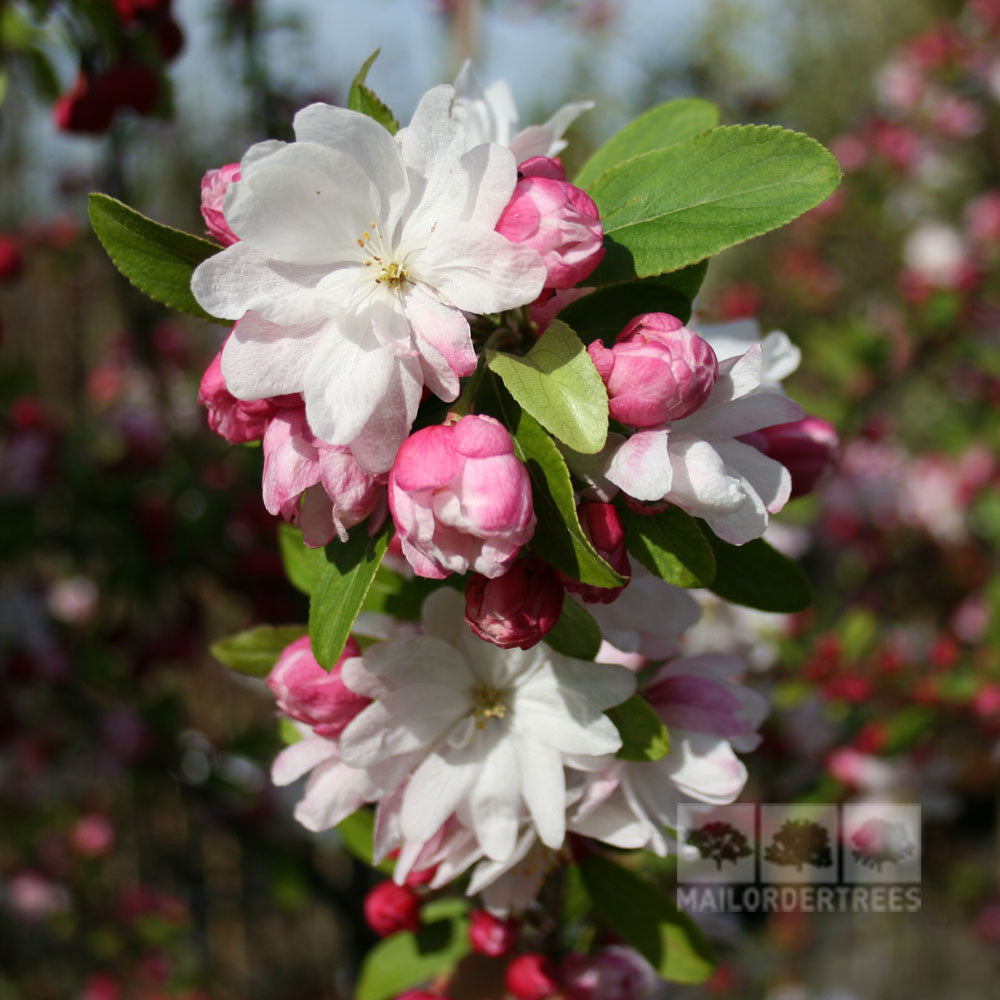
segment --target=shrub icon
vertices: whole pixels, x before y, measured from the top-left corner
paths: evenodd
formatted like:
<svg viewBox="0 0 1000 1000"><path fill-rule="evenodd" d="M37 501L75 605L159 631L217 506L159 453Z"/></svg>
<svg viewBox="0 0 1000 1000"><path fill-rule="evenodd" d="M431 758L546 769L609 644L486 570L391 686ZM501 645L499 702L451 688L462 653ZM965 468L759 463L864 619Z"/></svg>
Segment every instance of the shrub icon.
<svg viewBox="0 0 1000 1000"><path fill-rule="evenodd" d="M828 868L833 866L833 857L828 829L820 823L804 819L787 819L774 835L764 854L764 859L771 864L783 867L793 867L800 873L805 865L817 868Z"/></svg>
<svg viewBox="0 0 1000 1000"><path fill-rule="evenodd" d="M890 862L896 864L912 860L917 855L917 847L905 822L874 817L864 822L850 837L849 842L854 860L870 868L881 871L884 864Z"/></svg>
<svg viewBox="0 0 1000 1000"><path fill-rule="evenodd" d="M714 821L705 824L689 832L686 838L686 843L696 848L703 859L710 859L715 862L717 870L721 870L723 862L730 862L735 866L741 858L752 855L752 851L747 838L740 830L728 823L721 821Z"/></svg>

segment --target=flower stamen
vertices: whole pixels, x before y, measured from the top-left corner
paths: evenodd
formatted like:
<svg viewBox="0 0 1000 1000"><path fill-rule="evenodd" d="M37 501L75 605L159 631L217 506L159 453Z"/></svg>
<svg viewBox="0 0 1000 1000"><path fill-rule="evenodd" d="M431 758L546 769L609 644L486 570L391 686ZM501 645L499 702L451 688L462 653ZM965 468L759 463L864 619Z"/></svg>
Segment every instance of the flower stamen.
<svg viewBox="0 0 1000 1000"><path fill-rule="evenodd" d="M474 712L477 729L483 729L488 718L504 719L508 708L502 701L503 693L493 688L481 683L474 688L473 695L475 701Z"/></svg>

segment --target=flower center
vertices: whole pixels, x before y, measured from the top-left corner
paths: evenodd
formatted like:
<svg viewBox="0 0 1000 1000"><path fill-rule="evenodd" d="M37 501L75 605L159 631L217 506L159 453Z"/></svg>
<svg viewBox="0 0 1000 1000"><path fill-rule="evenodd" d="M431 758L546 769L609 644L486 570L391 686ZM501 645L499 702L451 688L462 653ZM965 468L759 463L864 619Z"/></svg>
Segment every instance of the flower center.
<svg viewBox="0 0 1000 1000"><path fill-rule="evenodd" d="M370 221L370 230L365 230L356 240L357 245L370 255L364 260L364 267L381 267L380 275L374 279L376 284L385 284L392 288L396 288L406 282L409 276L408 271L395 260L385 261L382 256L385 252L381 234L375 222Z"/></svg>
<svg viewBox="0 0 1000 1000"><path fill-rule="evenodd" d="M474 713L476 721L476 729L483 729L488 718L504 719L507 711L507 707L502 700L503 693L480 682L473 690L474 706Z"/></svg>

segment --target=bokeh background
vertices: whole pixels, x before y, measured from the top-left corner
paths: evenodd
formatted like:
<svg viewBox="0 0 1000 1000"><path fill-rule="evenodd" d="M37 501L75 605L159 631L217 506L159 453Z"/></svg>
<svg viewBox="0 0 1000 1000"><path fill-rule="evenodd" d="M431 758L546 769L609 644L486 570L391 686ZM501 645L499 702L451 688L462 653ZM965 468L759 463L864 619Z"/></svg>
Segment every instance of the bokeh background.
<svg viewBox="0 0 1000 1000"><path fill-rule="evenodd" d="M768 122L804 130L832 147L846 174L841 189L797 223L716 259L697 306L703 322L747 316L788 332L805 358L788 391L840 429L839 465L813 496L792 503L772 540L802 560L816 587L815 609L791 618L710 606L696 641L746 651L758 686L774 704L764 746L751 757L746 801L894 799L924 806L923 909L912 915L790 913L706 920L722 961L715 979L700 989L665 989L663 996L808 1000L994 997L1000 970L1000 464L1000 0L493 0L173 0L0 1L0 401L0 1000L346 999L359 958L372 942L359 906L372 877L329 835L310 837L290 820L290 801L268 784L267 767L280 745L269 696L211 659L209 642L252 623L304 620L304 599L284 582L271 519L259 500L260 449L229 446L208 431L196 401L198 379L225 331L175 317L137 295L114 271L86 224L86 193L101 189L168 223L199 233L199 177L262 138L288 136L292 111L315 98L341 104L363 58L382 46L369 82L404 121L426 87L452 78L464 55L474 56L481 79L508 78L526 123L544 120L562 101L594 98L598 107L579 120L564 158L570 168L631 116L663 99L694 94L720 103L724 122Z"/></svg>

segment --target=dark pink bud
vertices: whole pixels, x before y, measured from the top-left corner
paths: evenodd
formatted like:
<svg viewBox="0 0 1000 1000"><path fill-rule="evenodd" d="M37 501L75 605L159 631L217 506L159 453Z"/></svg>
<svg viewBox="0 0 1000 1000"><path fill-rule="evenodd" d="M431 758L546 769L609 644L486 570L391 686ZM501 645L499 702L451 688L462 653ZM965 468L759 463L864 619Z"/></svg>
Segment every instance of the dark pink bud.
<svg viewBox="0 0 1000 1000"><path fill-rule="evenodd" d="M555 966L549 958L538 953L528 953L519 956L511 961L507 968L505 976L506 986L517 1000L543 1000L554 995L558 991L559 987Z"/></svg>
<svg viewBox="0 0 1000 1000"><path fill-rule="evenodd" d="M12 280L20 274L23 264L23 260L18 242L13 238L5 234L0 233L0 281Z"/></svg>
<svg viewBox="0 0 1000 1000"><path fill-rule="evenodd" d="M714 385L718 370L718 362L714 351L704 339L686 329L679 319L664 313L652 313L636 317L620 332L614 346L609 350L599 340L589 344L588 351L608 389L610 417L628 425L640 427L652 427L690 415L704 403Z"/></svg>
<svg viewBox="0 0 1000 1000"><path fill-rule="evenodd" d="M561 614L564 590L554 570L540 559L531 556L515 561L504 575L491 579L476 573L469 578L466 589L466 622L479 637L500 647L527 649L536 644L553 628Z"/></svg>
<svg viewBox="0 0 1000 1000"><path fill-rule="evenodd" d="M368 892L363 903L363 910L366 921L375 933L381 937L385 937L401 931L409 931L414 932L419 929L420 897L411 889L404 886L399 886L390 881L384 881Z"/></svg>
<svg viewBox="0 0 1000 1000"><path fill-rule="evenodd" d="M791 498L809 493L833 461L838 444L838 436L833 426L824 420L810 415L799 420L764 428L754 434L753 440L748 442L785 467L792 476Z"/></svg>
<svg viewBox="0 0 1000 1000"><path fill-rule="evenodd" d="M201 181L201 213L205 221L208 233L224 246L229 246L239 241L239 237L234 234L225 219L223 212L224 197L230 185L241 179L240 163L229 163L217 169L207 171Z"/></svg>
<svg viewBox="0 0 1000 1000"><path fill-rule="evenodd" d="M311 726L318 735L330 739L337 737L354 717L370 703L370 699L352 692L344 685L341 676L344 660L362 655L360 649L354 639L349 639L339 660L329 672L322 668L313 656L308 635L304 636L284 649L267 679L267 684L274 695L279 709L292 718Z"/></svg>
<svg viewBox="0 0 1000 1000"><path fill-rule="evenodd" d="M604 257L603 230L596 204L585 192L567 181L560 161L538 156L519 164L519 178L511 199L498 220L496 230L510 241L533 248L541 255L548 271L545 289L569 289L591 274Z"/></svg>
<svg viewBox="0 0 1000 1000"><path fill-rule="evenodd" d="M72 827L69 838L71 847L79 854L88 857L99 857L108 853L114 845L115 839L115 831L109 820L105 815L98 813L90 813L80 818Z"/></svg>
<svg viewBox="0 0 1000 1000"><path fill-rule="evenodd" d="M503 920L484 910L476 910L470 914L469 936L472 948L480 954L495 958L506 956L514 949L518 935L518 921L512 918Z"/></svg>
<svg viewBox="0 0 1000 1000"><path fill-rule="evenodd" d="M94 83L95 93L114 108L125 107L131 108L141 115L149 114L155 108L160 92L160 79L154 71L147 66L137 63L121 63L99 76Z"/></svg>
<svg viewBox="0 0 1000 1000"><path fill-rule="evenodd" d="M394 1000L449 1000L444 994L420 989L409 990L397 996Z"/></svg>
<svg viewBox="0 0 1000 1000"><path fill-rule="evenodd" d="M647 995L657 980L655 972L646 960L631 948L620 946L612 946L602 950L593 956L569 955L562 966L565 983L564 995L567 1000L638 1000Z"/></svg>
<svg viewBox="0 0 1000 1000"><path fill-rule="evenodd" d="M53 114L56 125L61 130L75 133L96 134L105 132L110 126L115 110L115 105L107 96L96 88L94 79L87 74L81 73L72 89L58 98L53 106Z"/></svg>
<svg viewBox="0 0 1000 1000"><path fill-rule="evenodd" d="M631 566L627 555L625 533L620 516L612 504L597 502L584 502L576 509L583 529L597 551L618 573L626 577L631 577ZM627 584L614 588L598 587L580 582L560 573L559 576L567 590L578 595L587 603L613 603Z"/></svg>

